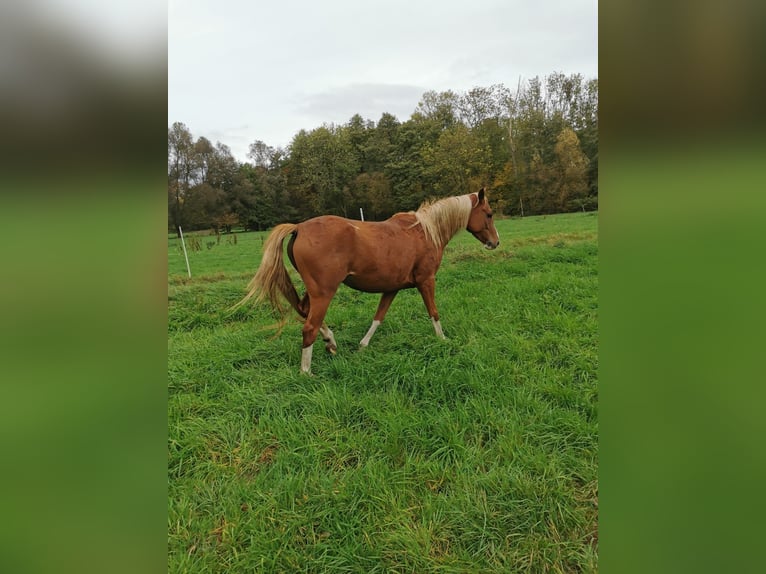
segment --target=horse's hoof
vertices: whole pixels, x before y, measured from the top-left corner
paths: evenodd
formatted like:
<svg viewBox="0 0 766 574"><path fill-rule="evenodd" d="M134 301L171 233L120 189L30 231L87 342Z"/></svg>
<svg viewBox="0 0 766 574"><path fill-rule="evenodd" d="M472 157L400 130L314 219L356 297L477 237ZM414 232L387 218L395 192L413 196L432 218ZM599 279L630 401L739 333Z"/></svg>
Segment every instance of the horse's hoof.
<svg viewBox="0 0 766 574"><path fill-rule="evenodd" d="M337 353L337 347L333 345L328 344L327 346L326 344L326 350L332 355L336 355Z"/></svg>

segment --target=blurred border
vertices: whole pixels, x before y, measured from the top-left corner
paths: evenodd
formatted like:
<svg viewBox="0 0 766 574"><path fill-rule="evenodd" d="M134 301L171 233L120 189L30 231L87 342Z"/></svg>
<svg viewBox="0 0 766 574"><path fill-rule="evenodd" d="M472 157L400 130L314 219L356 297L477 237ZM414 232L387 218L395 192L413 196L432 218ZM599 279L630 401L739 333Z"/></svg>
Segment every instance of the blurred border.
<svg viewBox="0 0 766 574"><path fill-rule="evenodd" d="M145 2L100 6L57 1L4 6L0 24L1 206L3 279L0 283L0 358L5 395L0 405L0 438L6 463L2 486L6 493L0 539L0 570L11 572L152 572L166 569L166 252L163 147L166 133L166 6ZM765 475L760 358L764 332L762 215L764 204L763 32L764 8L756 2L617 2L600 6L601 204L601 341L600 563L605 572L756 571Z"/></svg>
<svg viewBox="0 0 766 574"><path fill-rule="evenodd" d="M5 393L0 405L0 442L5 464L0 484L5 492L0 530L0 570L7 572L148 572L166 571L166 221L164 147L167 118L166 5L140 1L129 5L35 0L1 7L0 19L0 188L0 224L5 234L0 247L3 265L0 287L0 371Z"/></svg>
<svg viewBox="0 0 766 574"><path fill-rule="evenodd" d="M600 209L600 567L607 572L754 572L763 569L757 553L766 466L762 441L764 433L762 373L758 362L764 339L764 245L762 228L766 185L763 92L764 8L752 2L616 2L600 5L600 191Z"/></svg>

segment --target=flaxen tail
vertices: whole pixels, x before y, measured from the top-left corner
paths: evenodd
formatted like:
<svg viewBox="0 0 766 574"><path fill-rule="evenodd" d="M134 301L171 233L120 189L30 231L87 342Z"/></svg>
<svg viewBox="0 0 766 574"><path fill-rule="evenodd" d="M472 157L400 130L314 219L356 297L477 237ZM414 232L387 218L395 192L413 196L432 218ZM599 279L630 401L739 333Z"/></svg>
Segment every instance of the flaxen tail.
<svg viewBox="0 0 766 574"><path fill-rule="evenodd" d="M273 308L279 312L284 322L286 311L279 296L281 295L297 312L300 300L294 285L287 271L283 258L283 240L297 229L297 224L280 224L274 228L265 243L261 263L256 273L248 286L249 290L245 297L230 309L234 310L253 298L256 303L268 299Z"/></svg>

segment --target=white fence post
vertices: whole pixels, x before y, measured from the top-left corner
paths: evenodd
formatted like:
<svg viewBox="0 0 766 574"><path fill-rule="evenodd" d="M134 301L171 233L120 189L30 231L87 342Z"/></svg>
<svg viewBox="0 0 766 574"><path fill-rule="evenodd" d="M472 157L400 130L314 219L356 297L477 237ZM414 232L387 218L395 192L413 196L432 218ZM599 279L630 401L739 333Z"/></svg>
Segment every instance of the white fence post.
<svg viewBox="0 0 766 574"><path fill-rule="evenodd" d="M187 251L186 249L182 231L181 227L180 226L178 227L179 231L181 240L187 268L188 276L191 279L191 275L189 263Z"/></svg>

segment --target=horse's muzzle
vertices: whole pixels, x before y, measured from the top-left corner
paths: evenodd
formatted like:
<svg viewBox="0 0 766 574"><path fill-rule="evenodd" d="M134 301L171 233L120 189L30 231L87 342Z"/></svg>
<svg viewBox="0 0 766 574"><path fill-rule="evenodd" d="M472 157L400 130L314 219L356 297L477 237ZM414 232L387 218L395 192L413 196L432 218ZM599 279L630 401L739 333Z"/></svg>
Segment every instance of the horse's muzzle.
<svg viewBox="0 0 766 574"><path fill-rule="evenodd" d="M496 243L490 242L492 241L487 241L484 246L486 248L484 249L493 250L499 246L499 239Z"/></svg>

